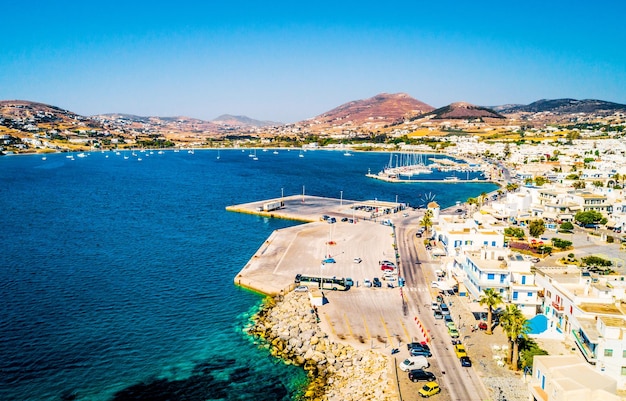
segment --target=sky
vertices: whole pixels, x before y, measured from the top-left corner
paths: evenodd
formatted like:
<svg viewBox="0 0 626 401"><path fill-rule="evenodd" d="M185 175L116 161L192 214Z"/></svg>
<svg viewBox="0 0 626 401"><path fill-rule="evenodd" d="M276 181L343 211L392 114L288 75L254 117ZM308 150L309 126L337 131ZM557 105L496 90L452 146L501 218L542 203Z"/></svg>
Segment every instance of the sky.
<svg viewBox="0 0 626 401"><path fill-rule="evenodd" d="M623 23L626 7L624 0L472 1L287 1L142 1L43 1L3 0L0 28L0 100L28 100L54 105L86 116L105 113L124 113L145 116L185 116L210 120L222 114L244 115L254 119L290 123L314 117L347 102L371 97L381 93L405 93L436 108L461 100L477 105L526 104L542 99L597 99L626 104L626 30Z"/></svg>

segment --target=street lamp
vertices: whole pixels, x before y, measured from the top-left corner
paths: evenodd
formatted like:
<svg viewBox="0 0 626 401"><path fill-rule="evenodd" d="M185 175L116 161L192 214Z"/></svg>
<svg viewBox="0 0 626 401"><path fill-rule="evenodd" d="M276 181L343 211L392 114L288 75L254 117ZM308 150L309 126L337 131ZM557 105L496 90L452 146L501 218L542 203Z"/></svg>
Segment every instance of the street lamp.
<svg viewBox="0 0 626 401"><path fill-rule="evenodd" d="M343 192L341 189L340 194L340 206L342 206Z"/></svg>

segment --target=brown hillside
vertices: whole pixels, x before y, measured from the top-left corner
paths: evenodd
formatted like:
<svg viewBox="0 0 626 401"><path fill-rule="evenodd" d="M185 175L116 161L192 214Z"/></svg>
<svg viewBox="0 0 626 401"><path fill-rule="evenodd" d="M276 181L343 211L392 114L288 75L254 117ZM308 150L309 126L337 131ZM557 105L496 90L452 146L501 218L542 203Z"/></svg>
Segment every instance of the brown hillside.
<svg viewBox="0 0 626 401"><path fill-rule="evenodd" d="M303 123L314 125L320 127L334 127L347 126L354 127L361 126L378 127L396 122L403 119L407 119L434 110L432 106L415 99L405 93L391 94L383 93L367 99L348 102L342 105Z"/></svg>
<svg viewBox="0 0 626 401"><path fill-rule="evenodd" d="M474 105L464 102L457 102L435 110L430 113L434 119L473 119L496 118L504 119L505 117L489 108Z"/></svg>

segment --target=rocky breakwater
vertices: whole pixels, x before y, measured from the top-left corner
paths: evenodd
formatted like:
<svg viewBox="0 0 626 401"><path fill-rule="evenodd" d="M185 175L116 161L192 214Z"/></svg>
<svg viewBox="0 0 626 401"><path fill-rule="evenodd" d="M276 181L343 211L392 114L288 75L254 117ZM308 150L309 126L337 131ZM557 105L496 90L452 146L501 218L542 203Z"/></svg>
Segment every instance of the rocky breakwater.
<svg viewBox="0 0 626 401"><path fill-rule="evenodd" d="M270 298L255 317L254 322L247 330L258 342L262 347L266 347L273 356L283 359L287 363L291 363L302 366L307 372L310 381L303 398L307 400L329 400L333 401L368 400L386 401L399 399L393 388L389 373L390 360L381 354L371 350L359 350L350 345L331 341L320 328L318 315L310 303L306 293L291 293L287 294L282 300Z"/></svg>

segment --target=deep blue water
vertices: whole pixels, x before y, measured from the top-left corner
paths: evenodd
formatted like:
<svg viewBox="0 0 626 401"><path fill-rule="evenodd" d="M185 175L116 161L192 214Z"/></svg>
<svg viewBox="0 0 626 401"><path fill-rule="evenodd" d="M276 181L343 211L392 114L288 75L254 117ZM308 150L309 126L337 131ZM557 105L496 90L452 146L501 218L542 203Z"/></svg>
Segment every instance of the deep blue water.
<svg viewBox="0 0 626 401"><path fill-rule="evenodd" d="M142 161L105 152L69 160L62 154L48 155L44 162L39 155L0 157L0 210L3 218L0 233L0 357L0 400L191 400L290 400L296 397L306 378L301 369L280 363L253 345L241 330L263 297L233 286L232 279L273 230L298 223L224 211L227 205L301 193L338 198L342 190L344 199L400 200L416 206L433 197L444 207L494 189L494 184L393 184L365 178L368 169L376 173L389 161L388 153L358 153L346 158L341 152L309 151L300 159L297 151L257 152L258 162L239 150L217 151L197 151L193 153L140 154Z"/></svg>

